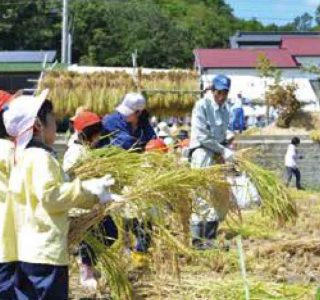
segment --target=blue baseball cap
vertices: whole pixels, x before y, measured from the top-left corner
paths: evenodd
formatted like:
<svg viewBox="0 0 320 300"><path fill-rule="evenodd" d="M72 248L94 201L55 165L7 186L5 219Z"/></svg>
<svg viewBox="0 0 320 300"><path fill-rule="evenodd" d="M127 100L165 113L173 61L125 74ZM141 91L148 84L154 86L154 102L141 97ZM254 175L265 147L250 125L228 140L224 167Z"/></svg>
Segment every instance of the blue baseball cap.
<svg viewBox="0 0 320 300"><path fill-rule="evenodd" d="M213 79L212 83L212 87L216 90L225 90L229 91L230 90L231 82L230 78L224 75L220 74Z"/></svg>

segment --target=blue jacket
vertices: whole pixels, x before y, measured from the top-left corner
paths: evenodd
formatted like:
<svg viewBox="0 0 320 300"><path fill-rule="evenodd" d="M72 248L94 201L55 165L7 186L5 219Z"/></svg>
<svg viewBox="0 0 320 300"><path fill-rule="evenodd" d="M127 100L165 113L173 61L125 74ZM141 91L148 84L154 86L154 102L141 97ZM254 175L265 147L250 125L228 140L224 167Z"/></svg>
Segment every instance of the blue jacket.
<svg viewBox="0 0 320 300"><path fill-rule="evenodd" d="M133 148L137 148L148 143L152 139L156 137L156 134L148 120L140 120L138 130L133 131L131 124L127 122L124 116L118 112L114 112L113 114L107 115L103 118L102 123L105 134L111 134L110 139L110 144L116 146L120 147L127 150Z"/></svg>

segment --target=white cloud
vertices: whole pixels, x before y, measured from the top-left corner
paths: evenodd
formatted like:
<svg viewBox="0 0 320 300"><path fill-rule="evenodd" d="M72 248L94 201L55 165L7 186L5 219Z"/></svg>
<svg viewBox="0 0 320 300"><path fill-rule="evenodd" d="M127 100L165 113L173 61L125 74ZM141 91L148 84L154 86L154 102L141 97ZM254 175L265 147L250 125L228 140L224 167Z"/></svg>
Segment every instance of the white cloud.
<svg viewBox="0 0 320 300"><path fill-rule="evenodd" d="M305 2L304 0L305 4L309 6L309 7L316 8L320 5L320 1L318 0L305 0Z"/></svg>

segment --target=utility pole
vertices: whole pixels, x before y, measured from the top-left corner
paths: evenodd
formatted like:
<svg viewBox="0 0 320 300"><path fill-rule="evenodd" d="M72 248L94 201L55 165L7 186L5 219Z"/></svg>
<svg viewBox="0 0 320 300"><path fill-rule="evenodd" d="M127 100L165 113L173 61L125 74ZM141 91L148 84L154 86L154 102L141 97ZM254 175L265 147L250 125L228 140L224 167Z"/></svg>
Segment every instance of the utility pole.
<svg viewBox="0 0 320 300"><path fill-rule="evenodd" d="M61 55L61 62L65 64L68 62L68 0L63 0L63 8L62 27L62 36Z"/></svg>
<svg viewBox="0 0 320 300"><path fill-rule="evenodd" d="M67 62L68 60L68 65L71 65L72 61L72 35L70 32L68 35L68 58Z"/></svg>
<svg viewBox="0 0 320 300"><path fill-rule="evenodd" d="M138 54L137 53L137 48L132 54L132 65L133 67L132 72L132 76L135 83L138 89L139 89L138 75L137 64L137 58Z"/></svg>

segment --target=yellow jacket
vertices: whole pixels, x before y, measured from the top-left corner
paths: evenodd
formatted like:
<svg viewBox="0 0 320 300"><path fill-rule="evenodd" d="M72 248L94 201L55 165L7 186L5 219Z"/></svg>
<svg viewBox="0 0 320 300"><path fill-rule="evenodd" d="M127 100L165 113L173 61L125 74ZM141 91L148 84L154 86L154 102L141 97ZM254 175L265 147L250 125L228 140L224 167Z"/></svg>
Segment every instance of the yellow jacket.
<svg viewBox="0 0 320 300"><path fill-rule="evenodd" d="M0 139L0 263L10 262L17 260L16 241L13 228L14 226L12 215L12 207L8 191L8 184L9 180L10 172L13 162L13 143L9 141L4 139Z"/></svg>
<svg viewBox="0 0 320 300"><path fill-rule="evenodd" d="M67 238L69 226L68 221L68 211L72 208L91 208L94 204L98 202L98 198L87 191L83 187L80 180L76 179L71 182L66 182L64 174L57 160L48 152L41 148L28 148L24 152L11 173L9 187L12 194L13 208L13 218L15 222L15 227L17 246L17 252L18 260L31 263L39 263L55 265L68 265Z"/></svg>

